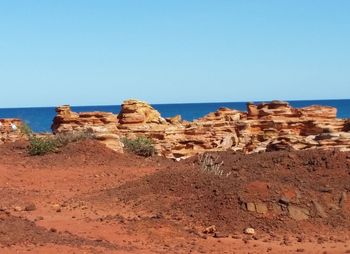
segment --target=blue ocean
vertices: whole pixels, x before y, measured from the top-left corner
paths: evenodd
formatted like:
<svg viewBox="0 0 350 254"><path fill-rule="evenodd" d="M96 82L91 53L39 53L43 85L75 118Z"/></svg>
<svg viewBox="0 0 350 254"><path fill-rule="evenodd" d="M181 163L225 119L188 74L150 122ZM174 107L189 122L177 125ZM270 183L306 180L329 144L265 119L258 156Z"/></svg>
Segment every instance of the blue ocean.
<svg viewBox="0 0 350 254"><path fill-rule="evenodd" d="M160 112L163 117L170 117L179 114L181 115L183 119L191 121L201 117L222 107L226 107L242 111L246 111L246 102L224 102L220 103L197 103L175 104L157 104L151 105ZM36 132L49 132L51 131L50 127L53 119L56 114L55 107L36 107L34 108L4 108L0 109L0 118L19 118L23 120ZM294 101L288 101L294 107L303 107L311 105L324 105L336 107L338 111L337 117L342 118L350 118L350 99L343 100L316 100ZM115 106L73 106L72 110L76 112L83 112L100 111L118 113L120 110L120 105Z"/></svg>

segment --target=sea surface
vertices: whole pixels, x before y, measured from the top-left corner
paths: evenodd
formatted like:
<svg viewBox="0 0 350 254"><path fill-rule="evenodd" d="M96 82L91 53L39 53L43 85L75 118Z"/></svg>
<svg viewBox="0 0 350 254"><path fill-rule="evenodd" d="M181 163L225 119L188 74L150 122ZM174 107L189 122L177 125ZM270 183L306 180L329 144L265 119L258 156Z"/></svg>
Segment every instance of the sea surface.
<svg viewBox="0 0 350 254"><path fill-rule="evenodd" d="M160 112L163 117L171 117L180 114L184 120L192 121L216 110L221 107L226 107L242 111L246 111L246 102L224 102L220 103L197 103L175 104L157 104L151 105ZM37 107L33 108L0 108L0 118L19 118L23 120L36 132L50 132L52 121L56 114L55 107ZM336 107L338 110L337 116L340 118L350 118L350 99L343 100L322 100L288 101L294 107L303 107L311 105L323 105ZM120 105L115 106L73 106L72 110L76 112L83 112L100 111L118 113L120 110Z"/></svg>

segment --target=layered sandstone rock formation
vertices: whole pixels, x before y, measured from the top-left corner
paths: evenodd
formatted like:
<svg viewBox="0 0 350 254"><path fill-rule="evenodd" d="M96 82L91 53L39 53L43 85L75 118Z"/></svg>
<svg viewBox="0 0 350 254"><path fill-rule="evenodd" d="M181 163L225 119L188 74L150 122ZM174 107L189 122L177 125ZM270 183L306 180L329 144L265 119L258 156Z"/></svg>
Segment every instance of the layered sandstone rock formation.
<svg viewBox="0 0 350 254"><path fill-rule="evenodd" d="M13 142L22 138L23 138L23 134L21 133L20 128L22 125L22 121L19 119L11 118L8 118L4 119L0 119L0 144L11 142Z"/></svg>
<svg viewBox="0 0 350 254"><path fill-rule="evenodd" d="M54 133L73 131L89 130L103 137L109 136L109 141L118 140L114 145L114 150L122 151L119 137L134 138L138 136L145 136L152 139L159 154L171 158L183 158L208 151L232 150L237 151L239 150L248 153L254 152L286 149L333 148L338 148L342 150L350 150L350 120L336 119L336 108L323 106L311 106L299 109L291 107L287 102L277 101L258 104L248 103L246 113L227 108L221 108L214 112L192 122L182 121L181 116L166 118L161 117L160 113L147 103L135 100L127 100L122 105L121 111L118 115L100 112L82 113L73 113L68 106L58 107L52 128Z"/></svg>
<svg viewBox="0 0 350 254"><path fill-rule="evenodd" d="M90 132L94 133L97 139L103 143L108 147L116 151L121 152L123 151L122 144L120 141L118 134L117 136L118 130L117 126L118 120L118 116L112 113L104 112L88 112L78 113L72 112L70 106L65 105L57 108L56 109L57 114L51 127L54 134L61 133L65 133L74 131L79 132Z"/></svg>
<svg viewBox="0 0 350 254"><path fill-rule="evenodd" d="M119 122L121 125L136 124L144 125L145 124L161 124L165 123L165 119L163 119L158 111L157 111L152 107L148 104L144 102L135 100L126 100L122 105L121 110L118 116Z"/></svg>
<svg viewBox="0 0 350 254"><path fill-rule="evenodd" d="M102 112L87 112L79 113L72 112L70 106L64 105L56 109L57 114L51 127L54 133L67 132L75 130L76 131L82 131L91 130L97 133L115 133L117 130L117 126L116 124L118 120L116 115L112 113Z"/></svg>

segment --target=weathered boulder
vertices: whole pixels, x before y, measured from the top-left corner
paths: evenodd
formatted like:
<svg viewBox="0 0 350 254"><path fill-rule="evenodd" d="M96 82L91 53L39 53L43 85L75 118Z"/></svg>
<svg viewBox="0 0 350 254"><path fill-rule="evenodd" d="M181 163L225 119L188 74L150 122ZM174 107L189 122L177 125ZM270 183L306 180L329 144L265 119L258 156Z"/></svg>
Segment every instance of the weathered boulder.
<svg viewBox="0 0 350 254"><path fill-rule="evenodd" d="M307 220L308 219L310 215L309 210L308 210L304 208L299 207L292 205L290 206L288 206L288 208L289 216L293 219L299 221L303 220Z"/></svg>
<svg viewBox="0 0 350 254"><path fill-rule="evenodd" d="M171 124L180 124L182 123L182 119L181 115L177 115L173 117L165 118L166 121Z"/></svg>
<svg viewBox="0 0 350 254"><path fill-rule="evenodd" d="M151 106L148 104L144 102L136 100L126 100L121 106L121 110L118 116L119 122L122 124L139 124L152 123L156 123L160 124L165 123L165 119L163 119L160 115L160 113Z"/></svg>
<svg viewBox="0 0 350 254"><path fill-rule="evenodd" d="M96 133L94 137L109 148L120 153L123 153L123 148L124 146L120 139L119 135L115 134L101 133Z"/></svg>

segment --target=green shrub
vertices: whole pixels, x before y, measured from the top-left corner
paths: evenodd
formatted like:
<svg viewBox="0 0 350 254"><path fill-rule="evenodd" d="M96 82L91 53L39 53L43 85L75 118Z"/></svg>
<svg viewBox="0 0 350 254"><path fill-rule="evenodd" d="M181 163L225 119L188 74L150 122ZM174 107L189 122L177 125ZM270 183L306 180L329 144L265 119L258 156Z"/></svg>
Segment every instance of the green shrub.
<svg viewBox="0 0 350 254"><path fill-rule="evenodd" d="M123 143L125 148L130 151L138 155L142 156L147 157L151 156L155 154L155 150L154 146L152 142L149 138L143 137L138 137L135 139L122 138L122 140L121 140Z"/></svg>
<svg viewBox="0 0 350 254"><path fill-rule="evenodd" d="M33 133L32 129L31 128L27 123L23 123L19 128L20 132L28 137L31 137Z"/></svg>
<svg viewBox="0 0 350 254"><path fill-rule="evenodd" d="M58 147L58 143L57 142L54 138L46 137L40 137L32 136L29 141L30 143L28 150L30 155L43 155L47 153L56 151Z"/></svg>
<svg viewBox="0 0 350 254"><path fill-rule="evenodd" d="M58 134L52 137L38 137L34 135L33 135L31 131L30 134L26 134L29 136L29 144L30 142L28 149L30 155L43 155L48 153L57 151L58 148L65 146L70 143L79 141L81 140L92 139L94 138L94 134L90 132L76 132L72 131L74 132L70 132Z"/></svg>

